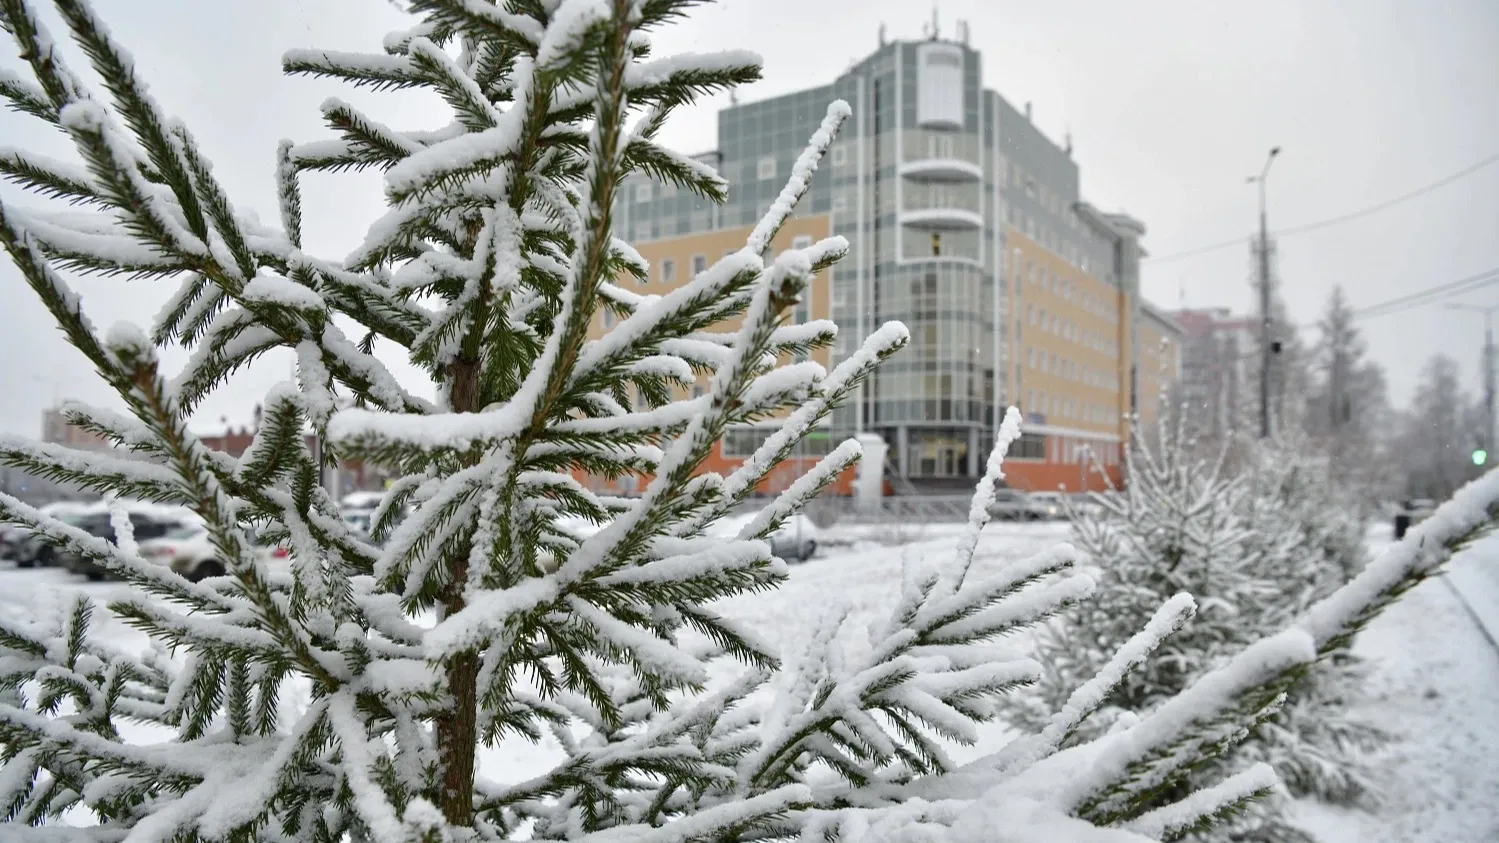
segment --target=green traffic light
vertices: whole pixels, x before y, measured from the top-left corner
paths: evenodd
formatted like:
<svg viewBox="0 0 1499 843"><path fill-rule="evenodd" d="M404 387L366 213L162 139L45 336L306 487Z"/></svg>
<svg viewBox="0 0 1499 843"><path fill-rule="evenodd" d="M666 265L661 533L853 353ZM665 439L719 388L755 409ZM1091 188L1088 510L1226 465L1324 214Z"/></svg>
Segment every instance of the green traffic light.
<svg viewBox="0 0 1499 843"><path fill-rule="evenodd" d="M1475 449L1472 454L1472 461L1474 465L1478 466L1485 465L1487 458L1487 452L1483 449Z"/></svg>

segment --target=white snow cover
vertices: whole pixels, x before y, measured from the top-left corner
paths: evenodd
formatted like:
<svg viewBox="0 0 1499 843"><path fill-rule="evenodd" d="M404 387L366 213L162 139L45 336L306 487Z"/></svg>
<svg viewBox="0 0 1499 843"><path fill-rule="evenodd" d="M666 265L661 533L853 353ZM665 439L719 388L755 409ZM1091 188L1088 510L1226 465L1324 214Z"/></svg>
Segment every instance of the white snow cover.
<svg viewBox="0 0 1499 843"><path fill-rule="evenodd" d="M307 809L331 823L351 809L374 842L460 839L431 802L389 797L387 774L415 789L440 752L427 725L454 697L445 671L463 649L480 654L480 728L531 710L565 719L534 746L507 733L497 752L481 747L475 797L488 802L537 786L507 810L551 817L550 836L584 837L586 818L576 792L559 796L539 778L562 767L607 788L602 765L668 761L733 782L697 795L667 793L670 822L646 819L644 802L660 775L630 771L637 792L618 791L628 824L587 836L596 841L682 841L718 836L727 825L774 816L787 836L850 841L1139 841L1176 832L1225 803L1275 786L1263 765L1115 829L1099 829L1071 815L1165 747L1188 753L1204 740L1202 725L1249 690L1310 661L1394 586L1442 562L1448 545L1490 520L1499 480L1481 480L1298 624L1251 647L1179 696L1082 748L1057 749L1115 681L1193 613L1193 598L1178 594L1035 736L1019 739L982 723L996 692L1042 674L1006 637L1092 592L1067 544L1039 551L1007 532L1003 561L983 552L988 508L1021 419L1009 410L957 541L900 554L859 550L790 569L750 536L765 532L866 451L848 439L727 537L698 535L740 501L875 361L909 341L904 325L886 323L831 373L811 362L775 367L776 346L834 336L831 322L777 326L785 300L805 293L814 265L849 250L842 237L781 253L769 268L760 258L805 191L850 106L835 102L745 247L666 296L642 296L587 275L603 249L643 267L639 254L610 236L601 204L625 154L600 155L610 128L529 124L535 103L555 111L596 101L656 114L631 93L691 70L759 64L746 52L636 62L612 78L581 62L561 91L546 89L549 75L574 61L581 36L619 8L606 0L542 0L548 25L482 0L452 0L442 18L390 36L390 56L293 50L294 63L437 84L463 118L435 131L400 132L330 99L324 113L357 119L401 160L384 173L392 207L343 265L301 253L298 167L348 158L357 140L281 146L277 185L284 235L234 212L185 131L135 88L166 134L164 152L82 92L61 113L63 127L102 148L138 206L86 217L17 214L24 259L44 266L46 251L76 252L152 277L184 265L220 265L203 290L190 278L155 322L159 335L175 321L205 328L180 377L130 394L182 398L204 375L276 347L295 351L299 383L266 396L327 425L324 446L434 457L381 500L384 512L409 491L414 508L380 549L348 530L329 494L301 484L313 472L299 441L278 457L274 442L258 438L250 457L285 460L248 490L246 461L208 451L191 434L100 410L75 408L161 459L161 465L19 443L24 458L207 499L215 543L226 544L234 582L194 583L141 558L129 522L135 504L109 496L113 543L1 494L0 513L124 574L135 588L112 605L158 635L158 650L135 662L97 648L73 659L70 623L6 627L0 672L21 670L76 689L78 710L55 715L0 690L0 719L37 739L0 769L0 802L27 794L33 762L73 764L86 805L151 788L130 811L129 841L229 837L264 813L289 776L303 787L349 788L351 805ZM539 343L482 412L449 413L453 376L432 403L415 397L354 340L369 328L447 375L467 329L483 329L481 356L517 335ZM689 474L725 425L795 403L765 444L728 477ZM693 362L712 368L711 395L629 413L592 374L690 380ZM661 325L749 277L738 330L656 339ZM599 687L542 693L513 655L552 659L571 635L591 642L577 664ZM655 474L638 499L597 494L567 473L591 457ZM534 47L499 81L478 82L483 40L499 30ZM246 544L246 517L283 531L294 565L271 576ZM228 214L201 218L151 177L175 154L192 173L200 201ZM138 326L118 325L101 338L116 367L158 352ZM600 340L581 342L594 292L630 315ZM718 657L729 639L764 659L791 652L774 681ZM89 720L117 695L118 713L154 722L155 732L121 718L122 742ZM972 757L984 759L955 773L898 785L912 763L947 770ZM701 183L722 182L705 164L651 147ZM675 684L664 712L641 699L646 677ZM518 173L518 153L538 132L554 145ZM685 596L723 582L749 583L729 601ZM113 615L97 610L104 640L136 642ZM90 172L28 158L76 184L98 187ZM465 598L433 612L431 597L453 581ZM142 679L117 694L103 690L126 664ZM292 665L293 679L264 690L270 663ZM435 45L452 21L463 22L453 53ZM530 183L524 208L508 207L511 186ZM52 273L57 298L76 310L78 298ZM766 597L752 591L785 578L793 587ZM1128 783L1146 789L1168 772L1159 768ZM350 387L382 409L350 408ZM533 244L564 233L575 250ZM519 618L549 624L546 634L518 628ZM851 758L843 744L868 748L875 758ZM813 605L826 612L810 631L804 619ZM581 512L598 530L567 529ZM267 736L243 721L271 717ZM5 621L15 598L0 586ZM309 675L326 689L311 699Z"/></svg>

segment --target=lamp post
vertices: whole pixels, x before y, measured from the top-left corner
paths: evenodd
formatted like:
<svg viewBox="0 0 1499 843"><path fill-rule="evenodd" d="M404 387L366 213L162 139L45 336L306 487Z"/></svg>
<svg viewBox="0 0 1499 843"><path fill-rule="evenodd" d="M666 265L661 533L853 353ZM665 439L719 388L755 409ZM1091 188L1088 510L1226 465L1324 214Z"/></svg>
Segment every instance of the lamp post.
<svg viewBox="0 0 1499 843"><path fill-rule="evenodd" d="M1483 458L1479 459L1475 450L1474 465L1483 465L1489 454L1495 450L1496 397L1496 352L1492 324L1492 315L1499 310L1499 306L1480 306L1457 303L1449 303L1445 306L1449 309L1479 313L1483 315L1485 324L1485 340L1482 359L1483 367L1485 410L1485 423L1482 447Z"/></svg>
<svg viewBox="0 0 1499 843"><path fill-rule="evenodd" d="M1248 183L1257 183L1259 192L1258 286L1261 323L1261 374L1259 387L1260 411L1260 434L1263 439L1270 435L1271 425L1269 380L1272 367L1272 345L1270 335L1270 308L1271 304L1267 215L1266 204L1266 180L1271 166L1281 149L1277 146L1270 149L1260 175L1248 177Z"/></svg>

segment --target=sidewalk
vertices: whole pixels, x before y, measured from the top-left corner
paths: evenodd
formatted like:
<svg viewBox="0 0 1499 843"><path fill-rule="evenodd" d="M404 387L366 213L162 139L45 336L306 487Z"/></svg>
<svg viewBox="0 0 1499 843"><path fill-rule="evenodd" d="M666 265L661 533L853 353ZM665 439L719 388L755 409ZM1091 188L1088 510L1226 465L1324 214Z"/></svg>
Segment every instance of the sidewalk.
<svg viewBox="0 0 1499 843"><path fill-rule="evenodd" d="M1499 536L1492 536L1481 541L1459 556L1448 572L1447 577L1479 624L1483 627L1491 643L1499 649Z"/></svg>
<svg viewBox="0 0 1499 843"><path fill-rule="evenodd" d="M1374 662L1369 684L1370 698L1349 714L1374 721L1397 737L1376 759L1376 771L1385 788L1384 803L1372 815L1304 802L1297 806L1295 817L1323 843L1475 843L1499 840L1499 672L1499 652L1473 618L1483 610L1488 621L1499 620L1499 579L1493 575L1499 562L1499 542L1490 541L1467 550L1453 574L1427 581L1401 598L1361 634L1354 649ZM1479 610L1470 614L1457 590Z"/></svg>

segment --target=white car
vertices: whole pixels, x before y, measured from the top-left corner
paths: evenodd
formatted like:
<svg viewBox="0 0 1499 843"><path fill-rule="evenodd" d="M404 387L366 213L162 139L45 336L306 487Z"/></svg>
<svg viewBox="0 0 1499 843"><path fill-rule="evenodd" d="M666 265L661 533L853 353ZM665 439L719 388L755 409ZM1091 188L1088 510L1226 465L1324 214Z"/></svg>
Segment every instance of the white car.
<svg viewBox="0 0 1499 843"><path fill-rule="evenodd" d="M1064 518L1066 513L1062 494L1058 492L1034 492L1029 495L1030 503L1039 518L1049 520Z"/></svg>
<svg viewBox="0 0 1499 843"><path fill-rule="evenodd" d="M803 562L811 559L816 553L818 542L818 529L806 515L798 513L786 519L776 531L768 537L773 554L787 561ZM755 513L725 516L710 525L704 533L709 536L728 537L737 536L740 530L755 517Z"/></svg>
<svg viewBox="0 0 1499 843"><path fill-rule="evenodd" d="M989 507L989 516L994 519L1021 521L1041 520L1058 517L1062 511L1059 500L1048 502L1044 500L1037 500L1037 496L1047 493L1028 493L1014 488L1001 488L995 490L993 499Z"/></svg>
<svg viewBox="0 0 1499 843"><path fill-rule="evenodd" d="M196 582L207 578L225 575L226 569L211 541L204 526L200 523L194 523L171 530L159 538L140 542L138 547L141 557L167 566L187 579ZM265 561L284 560L290 555L285 547L258 547L257 551Z"/></svg>

